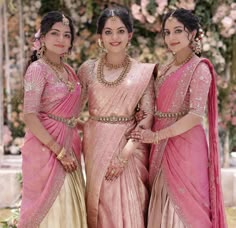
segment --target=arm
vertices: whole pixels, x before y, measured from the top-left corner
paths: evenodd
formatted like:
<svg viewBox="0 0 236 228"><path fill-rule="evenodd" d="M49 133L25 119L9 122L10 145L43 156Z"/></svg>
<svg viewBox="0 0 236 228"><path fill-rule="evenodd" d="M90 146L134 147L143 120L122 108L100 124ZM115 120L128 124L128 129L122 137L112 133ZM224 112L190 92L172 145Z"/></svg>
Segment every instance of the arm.
<svg viewBox="0 0 236 228"><path fill-rule="evenodd" d="M56 158L60 159L62 164L64 163L66 171L73 171L76 167L74 163L71 159L67 158L69 156L61 156L66 154L61 145L58 144L44 127L40 121L38 117L38 113L40 106L41 97L46 83L45 76L44 78L45 73L40 65L32 64L28 69L25 76L24 81L24 89L25 87L24 96L24 117L25 123L27 127L35 136L40 141L45 145L59 157Z"/></svg>
<svg viewBox="0 0 236 228"><path fill-rule="evenodd" d="M145 131L138 132L136 131L132 133L132 138L141 140L146 143L158 143L159 140L161 140L179 135L184 133L192 128L197 125L200 124L204 115L209 89L211 81L211 74L208 67L205 63L200 63L196 69L193 76L192 80L190 84L190 109L189 113L180 119L170 126L163 129L155 133L149 130Z"/></svg>
<svg viewBox="0 0 236 228"><path fill-rule="evenodd" d="M150 129L152 125L153 120L154 106L154 100L155 96L154 89L154 81L153 77L152 77L147 88L144 93L140 101L140 109L147 113L144 119L143 119L139 122L135 128L135 130L146 129ZM121 158L128 160L128 159L132 153L136 148L138 146L138 142L135 142L131 139L129 139L126 145L120 155Z"/></svg>
<svg viewBox="0 0 236 228"><path fill-rule="evenodd" d="M205 63L200 63L197 67L194 73L192 80L190 84L190 109L189 113L182 118L177 121L172 125L171 126L166 128L159 131L158 136L159 140L160 140L176 136L182 134L186 132L197 125L200 124L203 118L205 112L205 108L207 100L210 85L211 81L211 75L210 71L208 67Z"/></svg>
<svg viewBox="0 0 236 228"><path fill-rule="evenodd" d="M120 176L124 169L127 163L129 158L138 146L139 142L134 142L133 140L129 139L127 143L120 154L119 154L117 158L113 158L105 176L106 180L110 180L111 181L115 180L118 176ZM147 128L151 128L153 117L152 113L154 112L154 89L153 78L152 78L149 83L149 84L142 97L140 103L140 108L148 113L150 113L146 116L147 117L140 122L139 122L135 129L140 129L140 127L147 129Z"/></svg>
<svg viewBox="0 0 236 228"><path fill-rule="evenodd" d="M83 111L85 107L87 102L88 102L88 85L89 71L89 67L90 65L86 62L80 66L80 67L77 74L81 87L80 103L81 111ZM79 130L83 130L84 125L84 121L79 119L77 121L77 127Z"/></svg>

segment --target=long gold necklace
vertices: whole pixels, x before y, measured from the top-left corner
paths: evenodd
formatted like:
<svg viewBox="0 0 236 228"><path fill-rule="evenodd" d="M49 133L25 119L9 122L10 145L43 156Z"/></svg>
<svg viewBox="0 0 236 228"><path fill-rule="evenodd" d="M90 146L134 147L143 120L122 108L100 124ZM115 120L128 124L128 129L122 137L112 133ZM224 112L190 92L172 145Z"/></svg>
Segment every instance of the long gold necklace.
<svg viewBox="0 0 236 228"><path fill-rule="evenodd" d="M65 84L69 92L70 92L74 91L75 87L75 83L74 83L70 81L69 80L69 74L70 74L68 70L64 67L64 63L62 62L59 64L54 63L44 56L42 57L44 58L42 58L45 63L50 66L53 71L54 71L56 75L59 80L60 81ZM62 77L61 73L63 73L64 72L64 68L68 74L68 80L66 80Z"/></svg>
<svg viewBox="0 0 236 228"><path fill-rule="evenodd" d="M105 56L105 55L101 57L98 63L97 70L97 77L98 81L106 86L110 87L114 87L119 85L124 79L130 70L131 66L131 59L129 57L127 58L125 63L124 64L123 69L121 73L117 79L113 81L108 81L105 79L104 72L104 66L106 61Z"/></svg>

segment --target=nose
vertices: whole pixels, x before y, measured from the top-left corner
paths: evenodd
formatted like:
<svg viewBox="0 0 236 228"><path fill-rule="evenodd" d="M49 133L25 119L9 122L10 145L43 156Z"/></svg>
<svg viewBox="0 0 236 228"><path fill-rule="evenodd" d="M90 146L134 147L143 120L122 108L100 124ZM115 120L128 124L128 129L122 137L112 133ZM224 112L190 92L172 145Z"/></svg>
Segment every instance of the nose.
<svg viewBox="0 0 236 228"><path fill-rule="evenodd" d="M114 32L112 35L112 40L115 40L115 42L118 36L118 34Z"/></svg>
<svg viewBox="0 0 236 228"><path fill-rule="evenodd" d="M62 34L60 34L58 38L59 41L62 42L64 41L64 35Z"/></svg>

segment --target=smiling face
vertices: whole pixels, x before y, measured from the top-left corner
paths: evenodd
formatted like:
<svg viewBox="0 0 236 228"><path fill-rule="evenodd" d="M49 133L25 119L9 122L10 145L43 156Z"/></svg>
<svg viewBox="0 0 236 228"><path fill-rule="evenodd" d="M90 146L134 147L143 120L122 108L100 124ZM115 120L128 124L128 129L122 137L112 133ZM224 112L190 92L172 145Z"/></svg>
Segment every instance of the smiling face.
<svg viewBox="0 0 236 228"><path fill-rule="evenodd" d="M165 24L163 32L164 36L164 40L166 44L171 51L176 53L184 49L189 48L190 41L191 41L194 36L194 32L190 32L185 28L183 24L179 22L176 18L172 17L167 19Z"/></svg>
<svg viewBox="0 0 236 228"><path fill-rule="evenodd" d="M119 17L115 16L116 17L110 17L106 22L104 27L102 31L101 38L105 47L108 52L118 53L123 52L125 52L127 44L132 37L132 33L128 33L128 31L124 24L122 22Z"/></svg>
<svg viewBox="0 0 236 228"><path fill-rule="evenodd" d="M62 55L68 51L71 45L71 40L72 38L70 28L69 26L65 25L64 26L62 22L56 22L52 27L46 34L45 36L41 38L42 42L44 42L46 47L46 52L58 55Z"/></svg>

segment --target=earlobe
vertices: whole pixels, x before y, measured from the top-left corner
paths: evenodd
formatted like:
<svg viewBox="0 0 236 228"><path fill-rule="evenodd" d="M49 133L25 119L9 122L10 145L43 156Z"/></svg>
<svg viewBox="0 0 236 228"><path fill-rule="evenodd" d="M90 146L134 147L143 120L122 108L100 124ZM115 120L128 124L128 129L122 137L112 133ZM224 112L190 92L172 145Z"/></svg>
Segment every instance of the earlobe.
<svg viewBox="0 0 236 228"><path fill-rule="evenodd" d="M128 37L129 41L132 39L133 33L134 32L132 32L128 34Z"/></svg>

